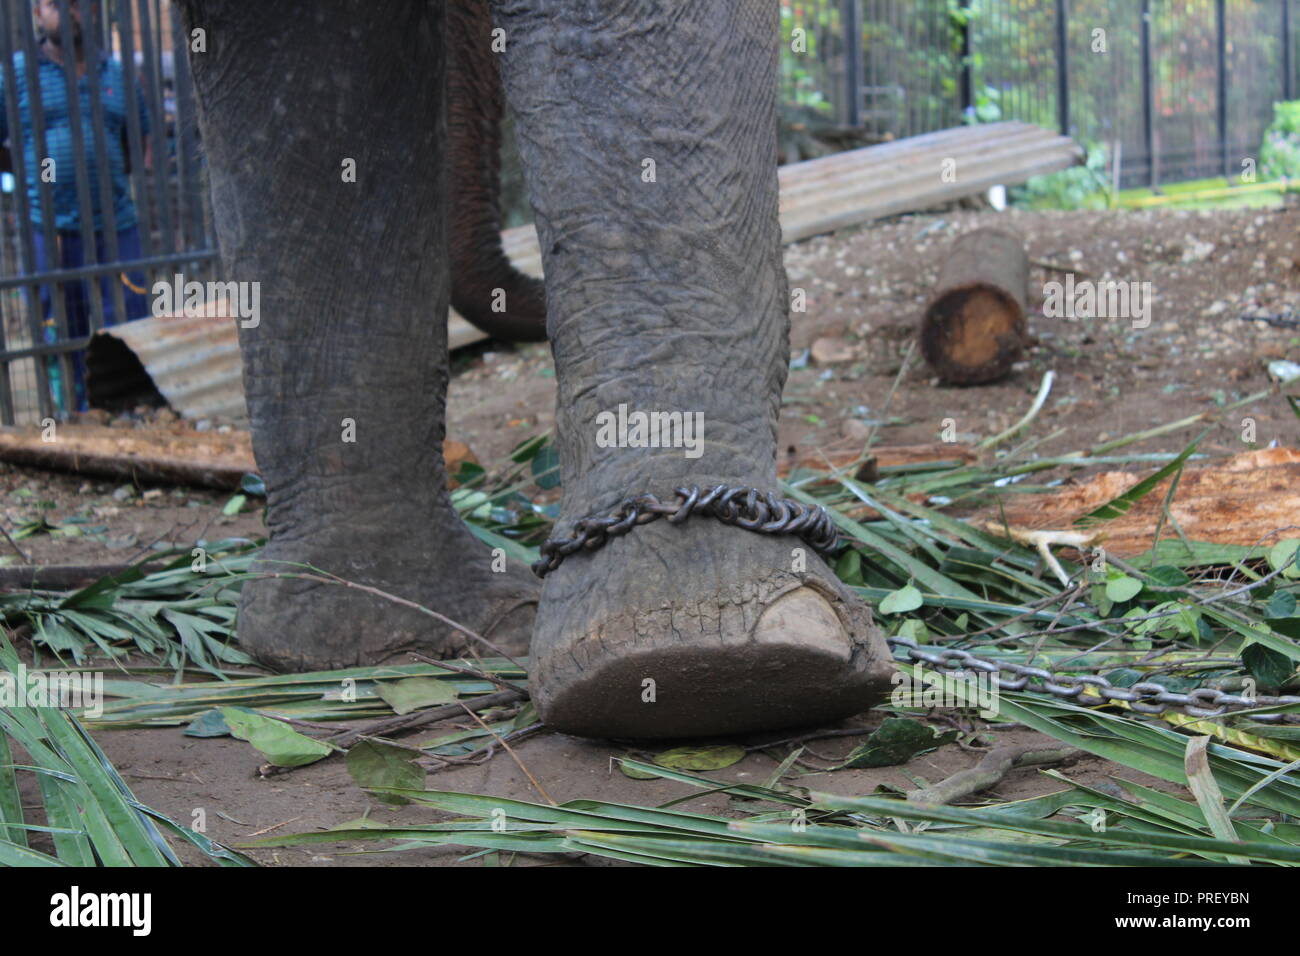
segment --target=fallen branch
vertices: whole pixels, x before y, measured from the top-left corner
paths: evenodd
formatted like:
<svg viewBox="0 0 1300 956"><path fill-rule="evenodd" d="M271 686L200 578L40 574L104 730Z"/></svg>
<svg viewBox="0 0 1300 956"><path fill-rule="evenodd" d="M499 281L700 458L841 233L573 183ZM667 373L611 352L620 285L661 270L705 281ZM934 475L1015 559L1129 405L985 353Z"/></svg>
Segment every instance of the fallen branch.
<svg viewBox="0 0 1300 956"><path fill-rule="evenodd" d="M350 747L361 737L385 737L392 734L412 730L445 719L462 715L464 710L479 711L525 699L525 695L519 690L503 690L479 697L469 702L458 701L410 714L389 718L384 718L325 739L329 743L344 749Z"/></svg>
<svg viewBox="0 0 1300 956"><path fill-rule="evenodd" d="M909 802L944 805L988 789L1000 783L1010 770L1024 767L1075 762L1084 752L1075 748L1044 749L1039 745L1001 745L990 750L977 766L956 773L931 787L911 791L906 795Z"/></svg>
<svg viewBox="0 0 1300 956"><path fill-rule="evenodd" d="M120 563L100 565L25 565L0 568L0 591L46 590L55 591L71 590L87 586L105 577L117 577L135 568L139 568L146 574L163 569L164 564L148 564L144 565Z"/></svg>

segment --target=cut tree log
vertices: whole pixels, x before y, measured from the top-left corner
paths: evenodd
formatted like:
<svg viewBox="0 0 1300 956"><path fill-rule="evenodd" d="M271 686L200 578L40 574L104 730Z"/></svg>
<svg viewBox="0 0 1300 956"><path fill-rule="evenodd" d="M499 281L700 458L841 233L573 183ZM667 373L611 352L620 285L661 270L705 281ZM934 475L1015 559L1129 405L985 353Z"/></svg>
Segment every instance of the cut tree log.
<svg viewBox="0 0 1300 956"><path fill-rule="evenodd" d="M920 327L920 348L927 363L946 383L962 385L986 384L1004 378L1021 354L1027 336L1026 311L1029 263L1021 238L997 229L978 229L956 239L939 274L936 291L925 310Z"/></svg>
<svg viewBox="0 0 1300 956"><path fill-rule="evenodd" d="M249 433L238 429L226 433L197 432L183 426L132 429L90 425L60 424L55 428L53 441L46 441L43 428L0 428L0 461L8 463L141 484L160 483L238 491L244 475L257 472ZM449 477L457 472L462 461L477 463L477 459L464 443L446 439L443 446L451 488L457 484Z"/></svg>
<svg viewBox="0 0 1300 956"><path fill-rule="evenodd" d="M1175 496L1161 530L1161 538L1178 540L1178 530L1190 541L1261 548L1261 555L1281 539L1299 537L1300 493L1300 449L1274 448L1241 453L1228 459L1184 468ZM1130 472L1104 472L1052 494L1017 494L1009 490L998 505L971 520L997 532L1008 525L1015 534L1056 529L1077 531L1073 522L1128 490L1145 476ZM1140 499L1127 514L1089 527L1096 543L1122 558L1136 557L1151 549L1169 485L1167 480Z"/></svg>

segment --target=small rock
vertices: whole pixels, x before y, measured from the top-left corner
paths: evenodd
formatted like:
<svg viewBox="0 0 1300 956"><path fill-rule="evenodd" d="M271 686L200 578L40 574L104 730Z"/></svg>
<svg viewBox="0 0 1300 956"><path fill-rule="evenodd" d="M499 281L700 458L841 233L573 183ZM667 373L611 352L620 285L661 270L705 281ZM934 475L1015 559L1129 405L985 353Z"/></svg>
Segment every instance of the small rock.
<svg viewBox="0 0 1300 956"><path fill-rule="evenodd" d="M1284 384L1300 379L1300 363L1286 360L1268 362L1267 369L1271 377Z"/></svg>
<svg viewBox="0 0 1300 956"><path fill-rule="evenodd" d="M823 337L815 340L811 347L811 356L816 364L825 365L846 362L854 358L854 350L844 339L836 337Z"/></svg>
<svg viewBox="0 0 1300 956"><path fill-rule="evenodd" d="M857 442L863 442L870 436L870 428L862 421L855 419L846 419L841 426L841 435L845 438Z"/></svg>
<svg viewBox="0 0 1300 956"><path fill-rule="evenodd" d="M133 485L127 484L118 487L112 493L112 498L117 501L125 501L130 499L135 496L136 492Z"/></svg>
<svg viewBox="0 0 1300 956"><path fill-rule="evenodd" d="M108 425L111 419L111 415L106 409L94 408L83 412L74 413L71 417L72 421L78 424L95 425Z"/></svg>

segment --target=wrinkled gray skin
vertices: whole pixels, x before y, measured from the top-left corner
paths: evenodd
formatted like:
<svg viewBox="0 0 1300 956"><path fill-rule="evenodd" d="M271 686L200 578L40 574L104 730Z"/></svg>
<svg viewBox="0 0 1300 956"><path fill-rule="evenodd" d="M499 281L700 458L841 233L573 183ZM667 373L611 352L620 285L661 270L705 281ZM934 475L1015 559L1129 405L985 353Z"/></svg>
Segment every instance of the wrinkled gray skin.
<svg viewBox="0 0 1300 956"><path fill-rule="evenodd" d="M443 11L440 3L343 0L328 4L187 0L187 24L207 28L209 53L191 55L210 162L218 233L230 279L261 281L262 325L240 331L255 452L269 489L267 562L303 562L425 605L517 652L532 631L531 691L548 725L588 736L672 737L813 724L859 712L888 690L888 654L870 616L811 551L794 538L763 536L705 519L645 525L592 554L573 556L547 578L540 597L523 567L493 574L490 555L450 509L440 457L447 372L444 316L447 304ZM653 2L502 0L492 10L508 41L501 63L544 257L548 328L557 367L559 444L564 487L560 528L635 491L670 497L675 484L724 482L775 489L775 428L787 357L787 294L777 213L776 138L777 4L772 0L660 0ZM324 668L399 659L404 650L458 654L474 641L418 613L355 590L268 577L246 583L238 635L258 658L281 669ZM622 403L634 409L704 412L705 452L696 460L675 449L597 448L596 416ZM343 158L356 159L357 182L342 182ZM354 444L341 441L345 418L356 421ZM654 160L656 182L642 180L646 158Z"/></svg>

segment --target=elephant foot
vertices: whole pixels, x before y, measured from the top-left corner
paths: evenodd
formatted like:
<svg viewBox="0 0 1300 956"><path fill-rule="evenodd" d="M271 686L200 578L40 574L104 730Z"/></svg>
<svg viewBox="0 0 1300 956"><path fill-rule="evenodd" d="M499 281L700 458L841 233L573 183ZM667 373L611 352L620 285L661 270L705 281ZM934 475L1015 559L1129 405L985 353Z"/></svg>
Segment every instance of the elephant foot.
<svg viewBox="0 0 1300 956"><path fill-rule="evenodd" d="M673 526L663 521L645 525L591 553L577 553L547 577L537 620L530 666L532 696L547 725L582 736L649 738L701 736L824 724L864 711L889 693L893 668L888 648L868 609L847 590L813 551L796 538L764 536L701 518Z"/></svg>
<svg viewBox="0 0 1300 956"><path fill-rule="evenodd" d="M354 534L346 540L272 540L253 569L256 576L243 583L237 626L238 641L259 663L278 671L310 671L406 662L401 656L413 651L441 659L472 652L485 657L498 656L498 652L427 614L364 589L373 589L432 610L470 629L510 656L526 655L537 603L538 585L522 565L510 564L494 572L492 553L461 525L450 533L391 534L360 541ZM355 587L293 576L303 574L319 576L319 571L334 575Z"/></svg>

